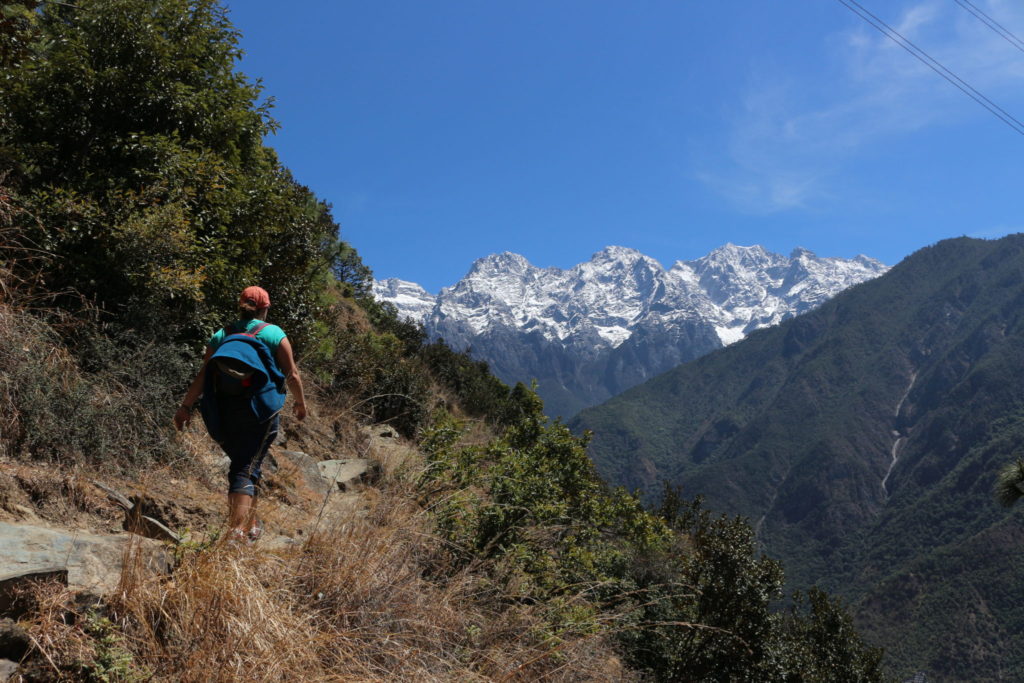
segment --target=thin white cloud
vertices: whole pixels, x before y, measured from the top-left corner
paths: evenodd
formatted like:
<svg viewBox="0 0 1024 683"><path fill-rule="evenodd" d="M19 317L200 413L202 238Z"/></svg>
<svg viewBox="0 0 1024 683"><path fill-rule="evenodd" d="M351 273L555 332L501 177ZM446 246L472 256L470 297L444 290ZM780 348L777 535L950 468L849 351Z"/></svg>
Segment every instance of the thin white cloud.
<svg viewBox="0 0 1024 683"><path fill-rule="evenodd" d="M828 50L815 59L835 58L835 69L817 83L760 67L752 75L717 154L708 154L696 177L744 210L764 213L807 206L837 192L833 187L837 173L862 148L933 126L956 124L971 116L989 116L934 72L897 45L851 14L858 25L827 40ZM905 8L896 16L887 8L875 12L941 63L1009 111L1017 110L1024 121L1024 100L1019 96L1024 79L1024 55L952 2L929 0ZM1024 8L1004 0L975 3L1019 35L1024 31ZM992 118L987 125L1005 125Z"/></svg>

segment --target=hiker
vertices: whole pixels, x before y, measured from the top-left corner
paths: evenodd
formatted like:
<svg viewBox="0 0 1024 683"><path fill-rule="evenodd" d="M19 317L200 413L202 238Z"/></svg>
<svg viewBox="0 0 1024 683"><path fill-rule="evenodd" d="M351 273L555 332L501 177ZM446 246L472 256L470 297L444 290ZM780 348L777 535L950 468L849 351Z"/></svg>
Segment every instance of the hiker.
<svg viewBox="0 0 1024 683"><path fill-rule="evenodd" d="M228 496L229 502L229 541L254 543L262 532L262 524L256 517L256 486L260 479L262 461L278 433L280 411L284 405L285 385L294 392L293 414L300 422L306 415L303 385L294 360L291 344L280 327L264 322L270 306L269 294L260 287L252 286L243 290L239 298L240 319L216 332L208 342L201 367L174 416L174 424L179 431L189 424L196 401L201 399L202 416L212 437L219 443L230 459Z"/></svg>

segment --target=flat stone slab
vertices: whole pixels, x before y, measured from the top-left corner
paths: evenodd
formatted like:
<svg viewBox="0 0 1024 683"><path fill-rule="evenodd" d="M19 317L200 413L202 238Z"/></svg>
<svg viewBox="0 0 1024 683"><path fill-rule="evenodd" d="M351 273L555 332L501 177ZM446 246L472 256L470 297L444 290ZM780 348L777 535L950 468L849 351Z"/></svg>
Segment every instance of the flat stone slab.
<svg viewBox="0 0 1024 683"><path fill-rule="evenodd" d="M359 484L368 482L379 473L379 466L371 460L359 458L339 459L322 461L317 464L322 478L337 485L340 490L345 491Z"/></svg>
<svg viewBox="0 0 1024 683"><path fill-rule="evenodd" d="M77 592L86 591L100 595L108 594L117 586L129 547L139 552L140 559L149 570L165 572L171 568L171 555L160 543L131 534L103 535L57 530L37 526L0 522L0 609L3 609L5 586L24 578L35 576L49 576L66 582L69 588Z"/></svg>
<svg viewBox="0 0 1024 683"><path fill-rule="evenodd" d="M303 452L287 450L279 450L277 456L278 469L274 477L283 480L290 480L294 484L300 481L317 494L321 496L326 494L330 489L329 482L324 481L315 459Z"/></svg>

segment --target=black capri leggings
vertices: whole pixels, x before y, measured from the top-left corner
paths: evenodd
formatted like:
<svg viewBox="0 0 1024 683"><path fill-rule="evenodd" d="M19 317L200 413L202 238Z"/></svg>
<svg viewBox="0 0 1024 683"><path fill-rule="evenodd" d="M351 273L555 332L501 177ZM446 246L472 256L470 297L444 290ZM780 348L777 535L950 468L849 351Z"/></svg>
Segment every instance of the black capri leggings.
<svg viewBox="0 0 1024 683"><path fill-rule="evenodd" d="M279 431L279 415L275 415L269 421L259 422L251 407L250 399L244 398L223 398L219 400L224 437L221 446L231 461L228 474L229 486L229 493L243 493L252 496L256 494L255 487L260 480L262 462Z"/></svg>

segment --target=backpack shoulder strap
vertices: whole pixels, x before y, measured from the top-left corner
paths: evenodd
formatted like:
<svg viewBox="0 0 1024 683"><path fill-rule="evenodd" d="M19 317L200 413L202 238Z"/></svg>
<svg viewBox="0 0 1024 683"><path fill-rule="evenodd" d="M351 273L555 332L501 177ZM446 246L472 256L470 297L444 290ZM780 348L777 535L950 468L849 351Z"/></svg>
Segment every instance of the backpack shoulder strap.
<svg viewBox="0 0 1024 683"><path fill-rule="evenodd" d="M226 324L223 329L225 337L230 335L239 334L250 337L255 338L262 330L270 325L270 323L263 322L257 326L250 332L244 329L246 328L238 329L234 323Z"/></svg>

